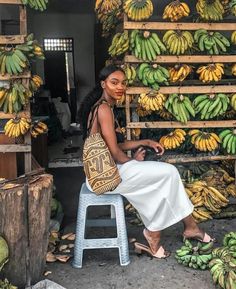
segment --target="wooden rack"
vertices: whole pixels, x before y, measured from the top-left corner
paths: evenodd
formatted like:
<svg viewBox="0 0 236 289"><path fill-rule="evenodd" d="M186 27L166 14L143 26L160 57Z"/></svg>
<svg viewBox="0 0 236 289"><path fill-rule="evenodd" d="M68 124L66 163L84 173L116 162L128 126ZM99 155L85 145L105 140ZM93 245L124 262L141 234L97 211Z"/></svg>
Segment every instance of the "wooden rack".
<svg viewBox="0 0 236 289"><path fill-rule="evenodd" d="M0 4L6 4L19 5L20 23L20 35L0 35L0 45L9 44L20 44L24 43L27 32L27 18L26 7L22 4L21 0L0 0ZM25 173L31 172L31 137L30 133L24 134L24 140L23 144L0 144L0 153L20 153L18 152L24 153L24 163ZM0 81L8 81L12 79L23 78L27 82L31 75L29 71L19 75L10 76L6 74L5 76L0 75ZM30 118L30 108L29 104L25 110L18 113L17 115L21 117L25 117ZM9 119L15 117L15 114L6 114L0 111L0 119Z"/></svg>
<svg viewBox="0 0 236 289"><path fill-rule="evenodd" d="M127 139L131 141L131 128L200 128L215 128L236 127L236 120L220 120L198 121L189 121L185 124L177 121L136 122L131 122L131 113L130 109L133 107L127 96L125 106L127 129ZM126 30L140 29L139 30L176 30L193 30L204 29L212 31L232 31L236 30L236 23L193 23L183 22L179 23L165 22L137 22L129 21L125 14L123 28ZM224 84L192 85L184 85L182 82L180 86L162 86L159 91L160 93L167 94L175 93L190 94L219 93L236 93L236 85L231 83ZM236 55L167 55L159 55L152 63L168 64L171 63L213 63L217 62L224 63L236 63ZM236 159L236 155L197 156L181 155L178 157L169 155L161 158L160 159L170 163L183 163L199 161L207 161L231 159ZM128 87L126 93L128 95L132 95L144 93L148 93L151 89L150 87ZM130 63L140 63L145 62L132 55L126 55L123 62ZM236 161L235 163L235 174L236 172Z"/></svg>

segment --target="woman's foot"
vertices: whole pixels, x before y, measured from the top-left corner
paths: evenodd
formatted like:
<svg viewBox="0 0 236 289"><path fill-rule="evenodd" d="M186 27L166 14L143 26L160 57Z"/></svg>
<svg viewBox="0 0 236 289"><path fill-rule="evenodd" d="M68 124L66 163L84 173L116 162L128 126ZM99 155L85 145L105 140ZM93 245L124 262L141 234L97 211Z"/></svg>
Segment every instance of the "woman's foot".
<svg viewBox="0 0 236 289"><path fill-rule="evenodd" d="M194 239L200 241L204 243L215 242L215 239L210 237L209 235L199 228L195 229L197 230L185 230L183 234L184 241L186 239Z"/></svg>
<svg viewBox="0 0 236 289"><path fill-rule="evenodd" d="M150 231L146 229L144 229L143 232L143 234L148 243L153 256L159 258L165 258L169 256L170 256L170 252L165 251L161 245L159 244L160 242L160 237L161 233L157 231L155 232Z"/></svg>

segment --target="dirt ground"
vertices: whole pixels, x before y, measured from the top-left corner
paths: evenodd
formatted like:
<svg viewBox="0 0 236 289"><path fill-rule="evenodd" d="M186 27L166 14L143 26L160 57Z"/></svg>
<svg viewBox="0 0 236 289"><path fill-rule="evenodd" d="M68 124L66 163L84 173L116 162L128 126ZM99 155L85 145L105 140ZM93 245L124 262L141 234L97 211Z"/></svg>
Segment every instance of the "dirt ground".
<svg viewBox="0 0 236 289"><path fill-rule="evenodd" d="M72 260L64 264L59 262L48 264L45 269L53 272L47 278L61 285L68 289L140 289L160 288L171 289L212 289L216 288L213 282L209 271L201 271L188 268L178 264L174 257L175 250L181 247L182 243L181 233L183 228L182 223L179 223L163 231L162 242L166 249L172 252L171 256L164 260L153 259L145 255L138 256L134 251L133 244L129 244L130 259L131 263L127 266L123 267L119 266L119 260L118 249L110 249L84 250L83 269L74 269L71 265ZM68 232L75 231L75 222L77 206L78 194L75 195L75 191L79 192L80 185L83 180L83 175L81 170L70 169L64 170L60 170L52 171L59 196L64 207L67 220L71 219L69 223L64 229L64 233ZM236 229L236 219L216 219L200 224L201 228L217 239L215 246L220 246L225 233ZM115 233L114 228L90 228L88 232L88 237L113 237ZM127 223L127 227L128 237L137 239L137 241L145 243L142 233L143 227L135 226ZM90 213L99 217L108 215L109 210L105 208ZM73 185L68 186L68 179L74 178Z"/></svg>

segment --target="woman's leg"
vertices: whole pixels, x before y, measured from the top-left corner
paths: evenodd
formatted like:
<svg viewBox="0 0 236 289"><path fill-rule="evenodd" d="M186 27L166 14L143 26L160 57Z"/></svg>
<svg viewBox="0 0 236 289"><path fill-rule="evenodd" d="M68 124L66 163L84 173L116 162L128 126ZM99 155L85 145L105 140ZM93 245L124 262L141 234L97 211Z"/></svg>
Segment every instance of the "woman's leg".
<svg viewBox="0 0 236 289"><path fill-rule="evenodd" d="M158 250L160 246L161 231L149 231L148 229L144 229L145 231L145 235L144 235L146 238L149 244L150 248L153 253L156 253Z"/></svg>
<svg viewBox="0 0 236 289"><path fill-rule="evenodd" d="M184 226L184 230L183 235L186 237L196 237L202 239L204 238L204 231L201 230L197 224L192 216L193 215L190 215L183 219Z"/></svg>

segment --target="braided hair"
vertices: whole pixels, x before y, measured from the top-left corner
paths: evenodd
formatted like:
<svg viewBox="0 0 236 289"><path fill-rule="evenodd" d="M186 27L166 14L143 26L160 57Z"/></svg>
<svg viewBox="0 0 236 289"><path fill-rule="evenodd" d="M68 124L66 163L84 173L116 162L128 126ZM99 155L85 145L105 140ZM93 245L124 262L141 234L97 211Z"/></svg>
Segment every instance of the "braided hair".
<svg viewBox="0 0 236 289"><path fill-rule="evenodd" d="M103 81L111 74L117 71L121 71L124 72L121 68L112 64L103 68L100 72L98 81L96 85L86 96L81 104L80 108L78 112L78 119L80 124L81 124L83 132L83 138L84 140L87 136L87 127L88 119L91 109L96 102L101 98L103 91L102 87L101 86L101 81Z"/></svg>

